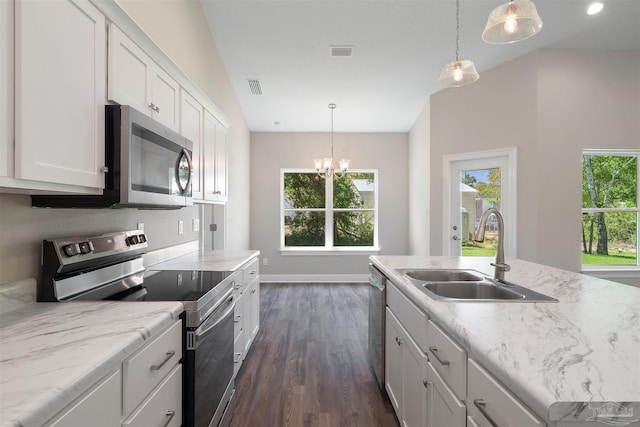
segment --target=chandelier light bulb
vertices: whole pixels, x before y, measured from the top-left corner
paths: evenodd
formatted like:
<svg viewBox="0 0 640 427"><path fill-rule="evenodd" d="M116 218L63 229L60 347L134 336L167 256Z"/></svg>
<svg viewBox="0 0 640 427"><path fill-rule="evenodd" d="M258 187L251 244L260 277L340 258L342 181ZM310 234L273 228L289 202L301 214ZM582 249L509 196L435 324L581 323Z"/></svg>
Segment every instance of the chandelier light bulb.
<svg viewBox="0 0 640 427"><path fill-rule="evenodd" d="M594 15L602 11L604 7L603 3L598 1L590 4L586 12L590 15Z"/></svg>

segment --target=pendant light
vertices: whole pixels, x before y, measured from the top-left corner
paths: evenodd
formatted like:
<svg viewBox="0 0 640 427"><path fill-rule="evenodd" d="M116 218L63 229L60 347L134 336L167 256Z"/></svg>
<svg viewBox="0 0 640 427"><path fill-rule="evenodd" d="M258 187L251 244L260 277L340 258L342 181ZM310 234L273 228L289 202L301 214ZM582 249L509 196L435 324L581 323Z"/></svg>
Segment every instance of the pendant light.
<svg viewBox="0 0 640 427"><path fill-rule="evenodd" d="M479 75L473 62L469 60L459 60L459 35L460 31L459 4L459 0L456 0L456 44L455 61L449 63L444 66L439 77L439 82L449 87L461 87L473 83L479 79Z"/></svg>
<svg viewBox="0 0 640 427"><path fill-rule="evenodd" d="M334 173L338 176L341 176L348 172L347 171L349 166L349 159L341 159L339 162L339 172L336 172L333 163L334 146L333 141L333 111L337 106L333 102L327 106L331 111L331 157L327 158L319 159L314 159L315 170L319 176L326 176L331 177Z"/></svg>
<svg viewBox="0 0 640 427"><path fill-rule="evenodd" d="M529 0L512 0L495 8L490 14L485 28L482 35L484 41L491 44L506 44L526 39L536 34L542 27L542 21L537 12L535 4Z"/></svg>

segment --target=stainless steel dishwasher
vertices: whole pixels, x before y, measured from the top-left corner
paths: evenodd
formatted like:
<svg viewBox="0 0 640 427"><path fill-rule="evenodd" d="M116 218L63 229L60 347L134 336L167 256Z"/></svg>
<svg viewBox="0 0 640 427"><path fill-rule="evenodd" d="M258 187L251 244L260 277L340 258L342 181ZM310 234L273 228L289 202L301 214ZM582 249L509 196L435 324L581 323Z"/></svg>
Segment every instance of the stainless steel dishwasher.
<svg viewBox="0 0 640 427"><path fill-rule="evenodd" d="M379 386L383 392L385 389L385 346L384 341L385 333L386 285L386 278L382 272L376 268L373 264L369 264L369 329L368 340L370 360Z"/></svg>

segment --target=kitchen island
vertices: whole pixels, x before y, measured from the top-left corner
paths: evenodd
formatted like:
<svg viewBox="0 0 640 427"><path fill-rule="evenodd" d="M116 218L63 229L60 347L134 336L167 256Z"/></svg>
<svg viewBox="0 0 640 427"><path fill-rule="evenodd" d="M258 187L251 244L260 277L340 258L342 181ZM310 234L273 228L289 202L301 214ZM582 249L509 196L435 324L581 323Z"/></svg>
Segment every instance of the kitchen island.
<svg viewBox="0 0 640 427"><path fill-rule="evenodd" d="M594 411L603 404L621 405L634 414L630 419L636 421L640 418L640 289L592 277L515 259L507 259L511 269L505 279L554 298L559 302L453 302L449 300L434 300L421 291L396 269L416 268L439 269L473 269L492 277L492 258L393 256L373 256L369 259L392 281L395 286L465 349L469 358L479 363L540 417L552 425L562 422L593 420Z"/></svg>

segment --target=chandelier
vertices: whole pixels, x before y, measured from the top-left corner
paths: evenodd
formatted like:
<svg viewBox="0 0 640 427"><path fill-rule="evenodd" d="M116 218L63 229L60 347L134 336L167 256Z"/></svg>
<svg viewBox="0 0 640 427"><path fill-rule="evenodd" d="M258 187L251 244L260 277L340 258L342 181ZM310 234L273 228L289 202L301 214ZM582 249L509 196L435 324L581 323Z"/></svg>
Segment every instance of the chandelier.
<svg viewBox="0 0 640 427"><path fill-rule="evenodd" d="M333 165L334 146L333 139L333 113L336 107L336 104L332 103L327 106L331 111L331 157L320 159L314 159L315 169L319 176L326 176L331 177L335 173L337 177L346 174L349 166L349 159L343 159L339 160L339 168L337 172Z"/></svg>

